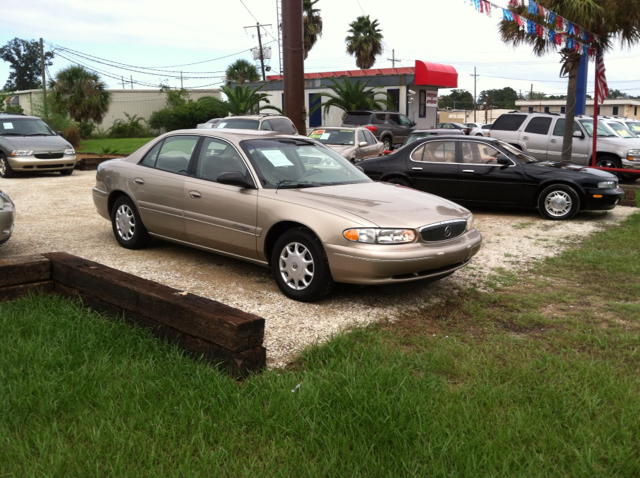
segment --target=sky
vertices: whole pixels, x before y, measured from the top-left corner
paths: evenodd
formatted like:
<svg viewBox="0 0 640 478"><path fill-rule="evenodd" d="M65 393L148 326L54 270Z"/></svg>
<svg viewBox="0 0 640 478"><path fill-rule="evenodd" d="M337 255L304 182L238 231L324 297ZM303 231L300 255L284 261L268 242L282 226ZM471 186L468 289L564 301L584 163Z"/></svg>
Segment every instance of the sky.
<svg viewBox="0 0 640 478"><path fill-rule="evenodd" d="M225 68L240 57L252 61L250 49L258 46L256 22L266 26L262 30L262 45L272 47L271 74L279 72L277 0L191 0L184 3L153 0L112 0L108 2L96 0L0 0L4 20L0 35L0 46L16 37L27 40L44 40L45 48L56 53L49 75L77 62L99 73L109 88L126 88L149 88L164 83L173 87L198 88L216 88L222 84ZM399 59L396 67L413 67L416 60L452 65L458 73L458 88L480 95L480 91L510 87L524 94L531 90L548 94L566 94L567 80L559 77L560 55L553 52L537 58L526 45L514 48L501 43L497 29L500 18L496 10L491 18L476 11L469 0L319 0L315 7L320 9L324 24L323 34L305 62L305 73L357 69L354 58L346 53L345 40L350 23L363 14L379 21L385 50L377 59L374 68L388 68L393 65L391 58ZM609 86L635 96L640 95L640 45L629 49L616 44L614 50L605 55L606 74ZM0 60L0 88L9 76L9 63ZM593 95L593 63L589 64L588 94ZM506 5L507 0L492 0L496 5ZM442 89L439 94L448 94L450 90Z"/></svg>

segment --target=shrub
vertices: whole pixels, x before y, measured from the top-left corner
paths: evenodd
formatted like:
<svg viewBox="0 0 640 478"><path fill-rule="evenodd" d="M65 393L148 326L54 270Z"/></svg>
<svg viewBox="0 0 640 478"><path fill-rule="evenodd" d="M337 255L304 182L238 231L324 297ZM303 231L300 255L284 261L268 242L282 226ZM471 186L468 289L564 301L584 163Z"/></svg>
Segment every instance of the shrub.
<svg viewBox="0 0 640 478"><path fill-rule="evenodd" d="M95 123L94 123L90 121L88 122L82 122L78 123L79 128L80 130L81 136L83 139L87 139L91 138L96 127Z"/></svg>
<svg viewBox="0 0 640 478"><path fill-rule="evenodd" d="M63 130L63 135L62 133L63 138L67 140L74 148L78 148L80 144L81 140L81 136L80 129L78 124L74 124L69 127Z"/></svg>
<svg viewBox="0 0 640 478"><path fill-rule="evenodd" d="M204 97L195 101L191 101L171 107L156 111L152 114L148 122L150 127L157 130L174 131L172 130L195 128L199 123L203 123L212 118L227 116L229 111L227 105L219 99L211 97Z"/></svg>
<svg viewBox="0 0 640 478"><path fill-rule="evenodd" d="M113 124L108 131L108 136L112 138L140 138L152 136L148 128L140 123L146 120L136 115L131 116L125 112L126 120L119 119L115 120Z"/></svg>

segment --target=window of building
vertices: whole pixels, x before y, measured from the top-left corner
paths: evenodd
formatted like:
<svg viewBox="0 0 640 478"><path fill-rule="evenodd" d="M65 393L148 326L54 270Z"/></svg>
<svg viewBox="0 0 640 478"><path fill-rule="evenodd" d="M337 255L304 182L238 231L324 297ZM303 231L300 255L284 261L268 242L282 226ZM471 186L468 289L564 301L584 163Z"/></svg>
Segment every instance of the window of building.
<svg viewBox="0 0 640 478"><path fill-rule="evenodd" d="M550 111L550 107L546 106L544 108L544 112L547 113L551 112Z"/></svg>
<svg viewBox="0 0 640 478"><path fill-rule="evenodd" d="M619 107L617 106L613 106L613 115L616 116L619 114Z"/></svg>
<svg viewBox="0 0 640 478"><path fill-rule="evenodd" d="M425 118L426 116L426 90L420 90L419 93L419 117L421 118Z"/></svg>
<svg viewBox="0 0 640 478"><path fill-rule="evenodd" d="M566 112L566 107L562 106L560 109L560 113L563 114L567 113Z"/></svg>
<svg viewBox="0 0 640 478"><path fill-rule="evenodd" d="M534 107L530 106L529 108L528 106L528 111L529 113L533 113L534 111Z"/></svg>

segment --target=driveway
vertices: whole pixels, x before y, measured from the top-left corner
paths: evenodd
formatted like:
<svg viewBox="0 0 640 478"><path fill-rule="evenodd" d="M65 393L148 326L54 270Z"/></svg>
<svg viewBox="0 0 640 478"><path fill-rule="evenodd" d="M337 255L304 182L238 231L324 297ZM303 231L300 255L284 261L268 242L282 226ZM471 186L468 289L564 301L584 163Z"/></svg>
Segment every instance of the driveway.
<svg viewBox="0 0 640 478"><path fill-rule="evenodd" d="M269 367L282 367L305 346L316 341L322 341L346 327L395 316L400 308L413 307L470 284L482 285L487 275L501 270L523 270L533 262L556 254L604 227L620 222L638 209L620 206L609 212L580 213L573 221L557 222L544 220L535 212L518 212L474 211L477 227L484 236L483 247L470 266L439 282L402 291L339 284L331 296L316 304L306 304L289 300L279 292L268 269L233 259L154 239L149 248L137 252L121 248L114 239L109 222L98 215L92 201L91 189L95 182L95 171L75 171L72 176L64 177L57 174L0 179L0 189L8 193L16 205L17 214L15 230L12 237L0 250L0 258L57 251L64 251L185 291L203 296L266 318L265 342Z"/></svg>

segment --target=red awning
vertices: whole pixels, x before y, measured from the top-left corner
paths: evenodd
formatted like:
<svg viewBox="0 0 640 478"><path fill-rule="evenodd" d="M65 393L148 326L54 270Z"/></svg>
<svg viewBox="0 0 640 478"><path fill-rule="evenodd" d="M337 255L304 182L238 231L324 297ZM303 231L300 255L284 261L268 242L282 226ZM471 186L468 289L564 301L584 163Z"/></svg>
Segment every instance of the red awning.
<svg viewBox="0 0 640 478"><path fill-rule="evenodd" d="M415 60L415 85L422 85L435 86L443 88L457 88L458 84L457 82L458 76L457 71L452 66Z"/></svg>

